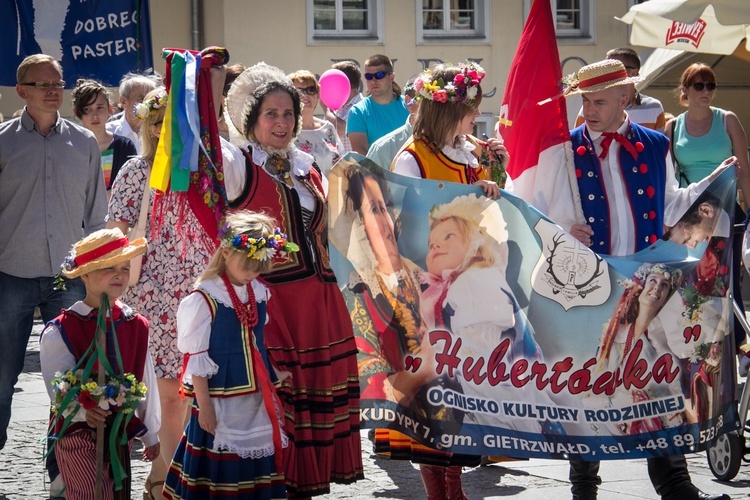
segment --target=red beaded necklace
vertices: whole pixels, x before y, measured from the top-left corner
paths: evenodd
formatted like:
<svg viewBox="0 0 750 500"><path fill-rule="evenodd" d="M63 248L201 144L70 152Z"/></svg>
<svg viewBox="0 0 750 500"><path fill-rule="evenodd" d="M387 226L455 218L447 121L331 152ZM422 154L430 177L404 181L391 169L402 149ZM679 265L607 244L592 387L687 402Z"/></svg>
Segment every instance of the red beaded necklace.
<svg viewBox="0 0 750 500"><path fill-rule="evenodd" d="M248 294L248 302L243 304L234 289L234 288L225 271L221 276L226 287L236 314L241 323L251 330L258 324L258 313L256 299L250 282L246 285Z"/></svg>

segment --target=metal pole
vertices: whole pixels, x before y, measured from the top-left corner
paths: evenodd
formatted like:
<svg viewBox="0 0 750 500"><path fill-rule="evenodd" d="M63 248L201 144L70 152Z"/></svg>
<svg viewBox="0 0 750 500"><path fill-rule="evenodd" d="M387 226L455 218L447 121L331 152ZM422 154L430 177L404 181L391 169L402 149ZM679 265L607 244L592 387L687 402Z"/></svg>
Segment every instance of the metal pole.
<svg viewBox="0 0 750 500"><path fill-rule="evenodd" d="M192 50L200 50L203 48L201 23L202 1L200 0L191 0L191 12L192 46Z"/></svg>

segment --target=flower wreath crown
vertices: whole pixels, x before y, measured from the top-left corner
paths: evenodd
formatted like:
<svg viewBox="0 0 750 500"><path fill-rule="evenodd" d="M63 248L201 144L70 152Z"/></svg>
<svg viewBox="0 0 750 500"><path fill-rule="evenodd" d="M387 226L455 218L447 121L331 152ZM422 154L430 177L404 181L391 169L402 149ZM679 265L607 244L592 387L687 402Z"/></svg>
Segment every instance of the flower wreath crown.
<svg viewBox="0 0 750 500"><path fill-rule="evenodd" d="M246 234L233 234L230 224L226 223L219 229L219 236L222 247L241 252L248 258L263 261L267 259L272 259L278 253L284 254L299 251L299 246L292 242L288 241L287 235L281 232L280 228L275 228L274 233L267 238L254 238Z"/></svg>
<svg viewBox="0 0 750 500"><path fill-rule="evenodd" d="M137 118L144 122L149 116L153 116L157 111L159 109L166 105L168 100L168 95L166 91L162 91L149 99L135 105L134 106L134 112Z"/></svg>
<svg viewBox="0 0 750 500"><path fill-rule="evenodd" d="M486 73L480 65L474 62L466 64L459 64L460 73L455 76L453 81L445 82L443 78L433 79L428 69L414 81L414 88L417 94L417 99L426 99L434 102L445 103L460 103L472 106L477 96L480 84Z"/></svg>
<svg viewBox="0 0 750 500"><path fill-rule="evenodd" d="M627 279L619 282L620 284L626 288L631 288L637 284L642 286L646 283L646 278L651 274L656 273L664 275L668 281L671 289L673 289L680 285L682 281L683 275L681 270L676 268L671 268L662 263L652 264L647 263L640 266L633 276L633 279Z"/></svg>

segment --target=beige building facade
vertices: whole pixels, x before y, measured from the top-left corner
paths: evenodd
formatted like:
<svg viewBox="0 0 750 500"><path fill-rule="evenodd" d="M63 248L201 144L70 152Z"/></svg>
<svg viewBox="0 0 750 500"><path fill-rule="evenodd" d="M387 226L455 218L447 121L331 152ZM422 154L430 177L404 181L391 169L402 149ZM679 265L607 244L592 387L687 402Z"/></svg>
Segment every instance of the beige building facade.
<svg viewBox="0 0 750 500"><path fill-rule="evenodd" d="M319 76L337 60L350 59L363 63L368 56L379 53L386 54L395 61L396 80L402 84L412 75L437 62L459 62L469 59L479 62L488 72L483 84L485 96L481 108L484 117L478 122L478 133L491 130L498 114L507 76L532 0L150 0L155 70L164 72L161 47L192 47L195 40L200 46L217 45L228 47L231 57L230 64L240 63L247 66L263 60L288 72L306 68ZM564 74L572 73L585 64L602 59L609 48L628 46L628 27L614 18L625 13L637 0L550 0L557 29L559 51ZM657 80L654 84L655 90L646 92L662 100L666 109L676 114L682 111L669 91L676 83ZM735 109L750 104L730 90L718 92L716 104L736 111L744 117L750 116L750 109ZM22 105L13 88L2 88L0 111L8 117ZM571 118L577 113L581 100L571 100L568 105ZM69 95L62 113L69 117ZM647 54L650 49L640 49L641 55ZM750 123L744 118L746 131Z"/></svg>

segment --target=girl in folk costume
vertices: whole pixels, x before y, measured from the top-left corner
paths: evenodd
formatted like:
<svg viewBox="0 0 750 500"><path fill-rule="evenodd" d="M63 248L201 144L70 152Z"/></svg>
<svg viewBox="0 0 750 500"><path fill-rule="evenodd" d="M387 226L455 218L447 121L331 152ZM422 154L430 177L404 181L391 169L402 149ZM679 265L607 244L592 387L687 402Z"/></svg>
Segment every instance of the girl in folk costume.
<svg viewBox="0 0 750 500"><path fill-rule="evenodd" d="M438 65L415 80L414 86L420 105L414 125L413 140L407 143L391 165L391 171L406 176L476 185L480 186L488 197L496 198L500 196L500 187L492 180L489 169L482 167L488 162L477 159L502 156L507 161L507 151L500 141L494 138L483 144L471 137L482 98L481 82L486 72L474 62L456 66L444 64ZM455 465L457 456L445 455L451 466L420 465L422 476L429 498L460 498L464 496L461 484L461 465ZM392 433L388 439L397 447L402 438ZM479 457L466 461L466 465L477 465ZM385 449L388 443L379 443ZM377 433L376 438L382 437L382 433Z"/></svg>
<svg viewBox="0 0 750 500"><path fill-rule="evenodd" d="M292 374L279 388L286 418L285 427L290 440L289 450L284 455L287 492L291 497L307 497L329 493L331 481L349 483L363 477L359 428L359 388L356 357L357 353L350 317L329 262L327 234L327 183L311 156L297 149L292 142L300 129L301 108L299 94L290 80L277 68L260 63L243 72L234 82L227 95L226 106L230 120L230 137L242 150L243 169L227 168L227 193L234 209L264 210L278 220L282 230L301 246L298 253L275 256L272 271L262 274L275 297L269 305L270 321L266 329L266 342L270 357L275 366Z"/></svg>
<svg viewBox="0 0 750 500"><path fill-rule="evenodd" d="M622 370L630 356L636 356L651 363L667 352L664 339L665 331L657 315L672 294L682 282L682 273L679 269L667 267L663 264L647 264L640 266L631 279L623 282L624 292L617 304L612 318L605 326L597 354L597 368L615 373ZM679 379L675 379L675 387L653 386L625 391L620 388L613 396L609 396L607 406L628 406L639 402L666 396L681 391ZM636 434L657 430L682 424L686 415L682 413L633 421L627 424L619 424L612 432L618 434Z"/></svg>
<svg viewBox="0 0 750 500"><path fill-rule="evenodd" d="M119 229L105 229L93 233L77 243L63 265L62 272L67 278L81 277L86 286L86 298L76 303L47 325L40 340L40 357L43 375L56 415L50 432L55 434L54 448L68 499L94 498L97 475L101 474L103 499L130 498L129 461L132 439L138 437L144 444L143 460L152 461L159 456L160 405L154 367L148 348L148 321L118 299L128 285L130 259L145 252L147 244L144 238L129 242ZM97 471L97 433L94 428L100 423L105 423L107 437L114 432L116 436L110 441L119 443L107 451L105 471ZM98 384L95 372L106 371L105 386ZM100 339L107 347L98 352L96 346ZM95 338L101 330L105 330L104 339Z"/></svg>
<svg viewBox="0 0 750 500"><path fill-rule="evenodd" d="M420 105L414 125L413 140L406 144L391 166L391 171L411 177L448 181L481 186L487 196L494 198L499 197L499 187L491 178L491 168L498 168L507 163L508 153L500 140L493 138L484 143L472 137L476 118L482 115L478 109L482 99L481 82L486 73L477 63L471 63L454 66L441 64L427 71L414 81L414 86Z"/></svg>
<svg viewBox="0 0 750 500"><path fill-rule="evenodd" d="M243 210L227 217L226 223L220 230L220 247L197 282L195 291L181 302L178 312L178 348L185 354L182 380L187 394L194 396L190 419L173 459L162 495L174 499L200 499L218 496L248 499L286 499L282 462L282 447L287 447L288 439L283 432L282 410L273 385L280 378L269 362L262 332L268 320L266 304L270 294L268 288L255 278L271 269L274 256L282 258L299 249L278 230L274 230L274 221L265 215Z"/></svg>

